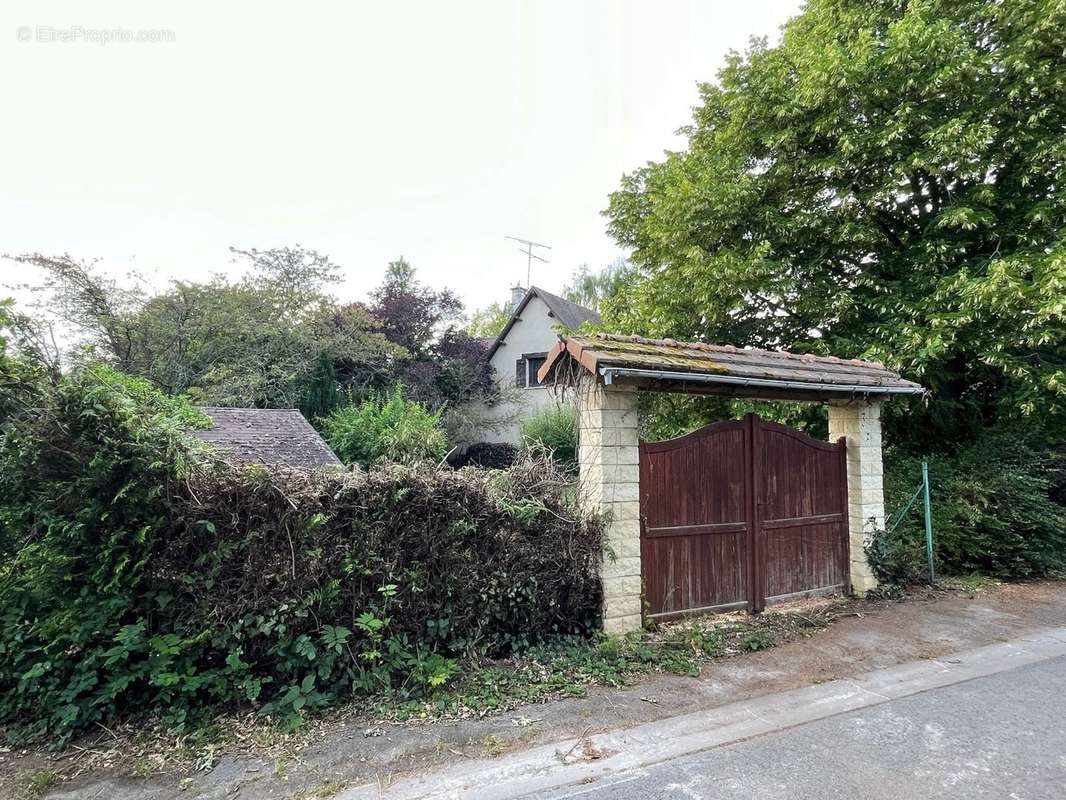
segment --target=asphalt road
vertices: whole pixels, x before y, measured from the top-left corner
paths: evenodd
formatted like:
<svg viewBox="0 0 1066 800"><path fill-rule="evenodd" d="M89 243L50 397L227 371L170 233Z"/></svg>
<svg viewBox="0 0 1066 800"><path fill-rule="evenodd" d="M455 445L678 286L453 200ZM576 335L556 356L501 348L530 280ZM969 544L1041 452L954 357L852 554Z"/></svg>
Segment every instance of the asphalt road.
<svg viewBox="0 0 1066 800"><path fill-rule="evenodd" d="M595 783L558 790L537 797L627 800L670 798L773 800L869 799L874 800L932 800L936 798L994 798L1007 800L1066 799L1066 657L1060 657L868 707L609 777Z"/></svg>

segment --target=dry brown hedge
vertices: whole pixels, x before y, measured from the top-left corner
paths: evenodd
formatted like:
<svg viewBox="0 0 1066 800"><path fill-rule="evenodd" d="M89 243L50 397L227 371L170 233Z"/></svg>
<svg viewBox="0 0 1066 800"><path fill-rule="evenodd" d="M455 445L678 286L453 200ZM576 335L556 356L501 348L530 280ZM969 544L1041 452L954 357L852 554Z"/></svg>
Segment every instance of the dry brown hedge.
<svg viewBox="0 0 1066 800"><path fill-rule="evenodd" d="M572 487L548 461L524 461L503 472L473 469L433 471L388 466L368 472L312 473L266 469L201 471L171 499L172 525L152 568L153 583L173 596L171 612L213 624L248 630L251 620L281 615L287 625L315 631L329 624L349 627L357 615L381 603L380 586L396 584L398 594L390 609L390 629L452 654L474 649L494 654L559 633L585 633L597 627L600 604L598 565L603 527L599 519L577 513ZM273 636L249 637L244 659L268 658ZM294 621L292 609L307 607L307 617Z"/></svg>

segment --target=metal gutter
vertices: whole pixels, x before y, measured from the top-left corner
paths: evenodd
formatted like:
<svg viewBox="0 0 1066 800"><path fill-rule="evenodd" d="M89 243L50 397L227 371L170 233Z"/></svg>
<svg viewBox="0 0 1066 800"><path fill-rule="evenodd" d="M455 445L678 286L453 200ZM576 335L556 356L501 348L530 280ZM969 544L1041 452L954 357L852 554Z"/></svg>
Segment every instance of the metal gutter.
<svg viewBox="0 0 1066 800"><path fill-rule="evenodd" d="M616 377L625 377L680 381L684 382L746 386L758 388L811 391L823 391L847 394L922 394L925 390L919 386L887 386L806 382L695 373L662 371L635 368L617 367L601 367L599 371L606 385L610 385Z"/></svg>

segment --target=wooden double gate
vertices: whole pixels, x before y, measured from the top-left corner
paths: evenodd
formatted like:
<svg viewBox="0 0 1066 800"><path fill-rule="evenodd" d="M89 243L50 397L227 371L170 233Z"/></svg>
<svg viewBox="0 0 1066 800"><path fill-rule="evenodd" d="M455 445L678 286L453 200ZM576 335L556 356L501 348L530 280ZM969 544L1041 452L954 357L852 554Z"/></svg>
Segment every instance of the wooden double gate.
<svg viewBox="0 0 1066 800"><path fill-rule="evenodd" d="M664 618L691 612L742 608L759 612L768 601L849 588L849 569L845 440L832 444L813 439L803 433L749 414L742 420L716 423L671 441L640 443L641 552L646 616Z"/></svg>

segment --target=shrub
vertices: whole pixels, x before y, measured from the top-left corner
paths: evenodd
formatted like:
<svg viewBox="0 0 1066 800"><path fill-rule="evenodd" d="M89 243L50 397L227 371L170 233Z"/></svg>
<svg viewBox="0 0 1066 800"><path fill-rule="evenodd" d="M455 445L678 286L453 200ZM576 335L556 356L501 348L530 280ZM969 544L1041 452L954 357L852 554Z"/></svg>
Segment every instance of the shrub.
<svg viewBox="0 0 1066 800"><path fill-rule="evenodd" d="M441 426L441 413L432 413L417 402L406 400L398 387L388 396L371 398L360 404L341 407L320 421L325 438L338 457L346 464L357 464L366 467L386 461L410 465L426 460L439 461L445 456L448 448L447 438Z"/></svg>
<svg viewBox="0 0 1066 800"><path fill-rule="evenodd" d="M570 487L546 463L523 462L508 471L427 471L391 465L367 473L298 472L208 464L209 455L181 432L196 412L115 377L110 371L93 367L65 378L40 415L6 427L0 440L0 528L12 554L0 568L0 723L12 741L63 738L120 714L154 713L173 729L236 705L252 705L286 720L355 692L420 697L449 681L466 653L500 655L559 634L585 634L598 624L601 523L574 510Z"/></svg>
<svg viewBox="0 0 1066 800"><path fill-rule="evenodd" d="M991 432L955 455L935 457L930 460L933 523L938 570L948 574L982 573L999 577L1018 578L1042 576L1066 568L1066 508L1054 499L1054 488L1062 479L1063 457L1041 441L1013 431ZM879 533L869 547L870 560L882 579L894 582L907 582L927 575L922 509L919 501L893 534ZM894 450L886 453L886 500L890 513L904 503L921 479L920 460Z"/></svg>
<svg viewBox="0 0 1066 800"><path fill-rule="evenodd" d="M905 524L891 533L885 530L875 531L866 549L868 561L880 582L895 585L905 585L928 580L928 564L924 530L915 524Z"/></svg>
<svg viewBox="0 0 1066 800"><path fill-rule="evenodd" d="M552 457L567 473L576 475L578 470L576 413L573 407L567 404L552 404L542 408L521 422L520 428L524 446L528 451L546 450Z"/></svg>
<svg viewBox="0 0 1066 800"><path fill-rule="evenodd" d="M6 559L0 569L0 720L24 717L18 726L30 737L86 724L113 709L130 675L123 668L123 648L134 625L148 614L149 597L137 595L168 519L164 498L167 487L189 475L192 445L181 428L203 420L194 409L153 391L144 381L128 378L102 366L78 369L51 392L41 392L37 414L6 419L0 442L0 538Z"/></svg>

